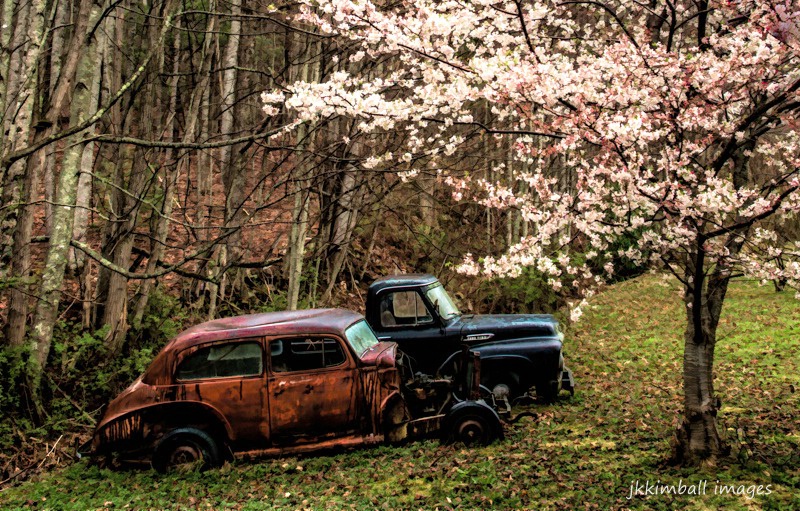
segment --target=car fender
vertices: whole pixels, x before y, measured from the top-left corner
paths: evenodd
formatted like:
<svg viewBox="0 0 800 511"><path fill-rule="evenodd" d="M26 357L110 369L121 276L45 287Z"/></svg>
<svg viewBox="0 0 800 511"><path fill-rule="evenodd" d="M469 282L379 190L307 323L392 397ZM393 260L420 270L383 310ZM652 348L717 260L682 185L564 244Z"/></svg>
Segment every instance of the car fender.
<svg viewBox="0 0 800 511"><path fill-rule="evenodd" d="M116 446L124 446L131 442L142 442L152 435L152 428L154 424L163 421L168 421L172 416L197 417L198 419L202 417L197 415L197 409L201 410L217 424L221 426L227 439L234 439L234 431L228 420L214 407L206 403L198 401L172 401L150 404L103 420L102 424L97 428L92 443L93 451L97 452L112 449ZM195 412L191 415L187 415L190 411Z"/></svg>

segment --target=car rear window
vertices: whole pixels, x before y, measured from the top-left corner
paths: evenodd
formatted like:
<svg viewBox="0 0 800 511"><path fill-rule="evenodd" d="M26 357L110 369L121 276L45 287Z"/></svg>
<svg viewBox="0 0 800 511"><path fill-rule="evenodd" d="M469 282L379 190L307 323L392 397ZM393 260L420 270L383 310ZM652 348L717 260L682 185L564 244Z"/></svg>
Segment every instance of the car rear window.
<svg viewBox="0 0 800 511"><path fill-rule="evenodd" d="M175 374L175 379L181 381L203 379L261 375L263 367L263 357L260 343L256 341L249 341L210 346L199 349L180 362Z"/></svg>

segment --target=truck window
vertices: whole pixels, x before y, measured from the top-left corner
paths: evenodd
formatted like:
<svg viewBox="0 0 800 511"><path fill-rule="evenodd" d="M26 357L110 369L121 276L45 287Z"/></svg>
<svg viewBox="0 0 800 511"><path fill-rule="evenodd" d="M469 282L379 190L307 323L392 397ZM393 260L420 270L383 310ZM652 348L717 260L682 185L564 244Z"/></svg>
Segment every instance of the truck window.
<svg viewBox="0 0 800 511"><path fill-rule="evenodd" d="M458 309L447 292L441 284L436 284L426 290L425 294L429 301L433 304L441 319L447 320L461 315Z"/></svg>
<svg viewBox="0 0 800 511"><path fill-rule="evenodd" d="M433 319L421 297L416 291L397 291L399 292L390 293L383 297L380 304L381 318L381 325L385 327L402 326L412 326L432 323Z"/></svg>

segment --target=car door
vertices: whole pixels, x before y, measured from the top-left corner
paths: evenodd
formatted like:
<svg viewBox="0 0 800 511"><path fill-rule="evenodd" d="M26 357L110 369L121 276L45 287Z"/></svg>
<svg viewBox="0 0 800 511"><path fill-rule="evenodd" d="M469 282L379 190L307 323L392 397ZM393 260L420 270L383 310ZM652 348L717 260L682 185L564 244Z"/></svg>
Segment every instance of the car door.
<svg viewBox="0 0 800 511"><path fill-rule="evenodd" d="M262 338L245 338L212 342L192 347L180 353L176 359L175 382L180 385L179 394L182 400L201 402L211 407L223 416L233 429L235 443L255 447L267 444L269 429L262 404L266 402L265 375L265 365Z"/></svg>
<svg viewBox="0 0 800 511"><path fill-rule="evenodd" d="M270 432L273 445L282 445L312 442L331 437L343 436L355 432L358 426L356 396L358 390L355 379L356 365L341 339L332 335L302 336L274 338L268 341L269 362L268 391Z"/></svg>

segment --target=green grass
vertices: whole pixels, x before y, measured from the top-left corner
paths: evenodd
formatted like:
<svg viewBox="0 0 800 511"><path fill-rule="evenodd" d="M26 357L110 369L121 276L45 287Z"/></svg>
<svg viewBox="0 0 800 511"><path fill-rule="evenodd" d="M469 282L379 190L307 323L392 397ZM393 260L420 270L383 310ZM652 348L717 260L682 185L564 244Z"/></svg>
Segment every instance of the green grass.
<svg viewBox="0 0 800 511"><path fill-rule="evenodd" d="M729 510L800 509L800 391L800 305L790 293L775 293L772 289L741 281L732 286L719 329L720 338L717 350L716 385L723 402L719 425L733 446L731 458L713 467L677 468L665 464L670 451L670 439L681 410L681 364L684 315L678 286L661 276L648 276L617 285L596 297L581 322L568 329L566 356L579 384L576 395L552 405L531 406L538 418L525 418L507 429L507 441L486 448L466 449L426 442L307 457L242 461L206 473L162 476L150 471L109 471L79 463L0 493L1 509L550 509ZM628 499L632 482L695 485L706 482L705 495L653 495ZM719 485L733 485L743 495L716 495Z"/></svg>

